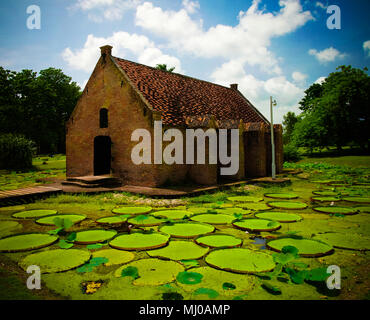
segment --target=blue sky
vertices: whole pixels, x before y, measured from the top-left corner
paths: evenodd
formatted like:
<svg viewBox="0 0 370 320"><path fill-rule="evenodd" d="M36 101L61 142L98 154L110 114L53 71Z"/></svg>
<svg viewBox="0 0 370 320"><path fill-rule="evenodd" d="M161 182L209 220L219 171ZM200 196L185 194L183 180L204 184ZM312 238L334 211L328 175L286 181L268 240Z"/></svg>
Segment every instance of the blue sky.
<svg viewBox="0 0 370 320"><path fill-rule="evenodd" d="M370 57L370 27L368 22L369 0L350 1L346 0L258 0L117 0L14 0L0 2L0 66L13 70L32 69L36 71L50 67L60 68L82 86L86 83L99 56L99 45L113 44L113 55L153 66L161 62L176 67L176 72L228 86L232 83L239 83L239 90L269 118L269 95L274 96L278 103L275 113L277 122L281 122L284 114L289 111L298 112L298 104L308 86L317 81L321 81L339 65L348 64L358 68L369 67ZM29 5L38 5L41 11L41 30L28 30L26 22L29 15L26 10ZM328 30L326 22L330 15L326 11L329 5L337 5L341 11L341 30Z"/></svg>

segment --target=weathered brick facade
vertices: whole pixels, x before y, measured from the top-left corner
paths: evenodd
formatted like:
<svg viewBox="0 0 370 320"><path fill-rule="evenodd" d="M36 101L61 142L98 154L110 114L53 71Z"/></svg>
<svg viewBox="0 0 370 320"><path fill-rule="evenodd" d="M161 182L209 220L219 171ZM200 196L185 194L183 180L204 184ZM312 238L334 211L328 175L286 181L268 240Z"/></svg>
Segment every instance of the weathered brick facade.
<svg viewBox="0 0 370 320"><path fill-rule="evenodd" d="M154 131L153 126L155 120L160 120L164 122L163 131L169 128L176 127L185 132L185 128L190 127L191 116L183 120L187 125L173 125L166 123L165 118L166 111L160 111L155 109L145 96L146 92L140 91L127 74L117 63L116 59L111 56L111 46L101 47L102 54L67 124L66 152L67 160L67 177L94 175L94 157L98 156L94 150L94 141L101 136L109 137L111 141L111 170L110 174L121 179L124 184L153 187L168 184L180 184L190 180L199 184L209 185L217 184L219 165L183 164L145 164L135 165L131 159L131 150L138 142L131 141L131 133L137 129L146 129L151 133L152 145L151 155L153 160ZM239 171L236 175L228 178L235 180L251 177L265 176L268 172L269 147L266 120L256 111L251 119L261 119L257 130L249 130L250 126L246 124L244 115L234 121L233 128L239 128L240 147L239 152ZM277 172L282 170L282 148L281 127L277 126L275 130ZM193 116L202 123L197 127L206 130L211 127L217 129L228 127L214 120L214 113L211 117L213 121L206 121L200 116ZM100 127L100 111L105 108L108 112L108 125L105 129ZM184 156L185 152L186 141L184 141ZM163 150L168 143L163 143ZM237 90L234 85L234 89L227 90Z"/></svg>

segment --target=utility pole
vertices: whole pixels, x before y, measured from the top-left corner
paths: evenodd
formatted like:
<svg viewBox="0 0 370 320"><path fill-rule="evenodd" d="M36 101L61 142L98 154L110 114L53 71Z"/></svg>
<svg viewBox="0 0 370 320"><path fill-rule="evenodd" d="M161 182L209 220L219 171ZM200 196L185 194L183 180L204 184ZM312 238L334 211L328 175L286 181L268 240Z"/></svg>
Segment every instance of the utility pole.
<svg viewBox="0 0 370 320"><path fill-rule="evenodd" d="M271 123L271 141L272 159L272 178L273 180L276 179L276 174L275 155L275 150L274 135L273 116L273 106L275 106L277 105L276 100L274 100L273 101L272 96L270 96L270 105Z"/></svg>

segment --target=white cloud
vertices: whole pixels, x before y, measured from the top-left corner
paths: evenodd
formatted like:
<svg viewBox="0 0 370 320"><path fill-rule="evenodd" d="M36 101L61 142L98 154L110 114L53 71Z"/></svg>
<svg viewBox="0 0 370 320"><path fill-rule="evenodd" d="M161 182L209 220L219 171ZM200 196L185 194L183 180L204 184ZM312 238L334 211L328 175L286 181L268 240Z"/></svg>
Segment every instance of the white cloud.
<svg viewBox="0 0 370 320"><path fill-rule="evenodd" d="M315 5L315 6L320 8L323 9L327 9L327 5L325 5L321 2L317 1Z"/></svg>
<svg viewBox="0 0 370 320"><path fill-rule="evenodd" d="M318 84L322 84L326 79L326 77L320 77L313 83Z"/></svg>
<svg viewBox="0 0 370 320"><path fill-rule="evenodd" d="M69 9L80 10L88 13L89 19L95 22L103 22L104 19L111 20L120 20L123 16L126 11L132 9L136 8L143 0L79 0Z"/></svg>
<svg viewBox="0 0 370 320"><path fill-rule="evenodd" d="M149 32L161 37L168 41L169 46L182 52L186 52L201 57L209 58L220 57L229 60L242 58L243 62L253 66L258 66L265 71L280 74L281 70L278 64L278 60L268 48L272 38L284 35L297 29L313 18L310 12L302 10L299 0L281 0L279 3L281 7L280 11L274 14L257 9L261 0L254 0L251 6L247 11L239 13L239 23L234 27L221 24L211 27L207 31L203 27L202 20L198 21L191 18L188 11L183 8L178 11L164 10L159 7L155 7L151 2L146 2L136 8L136 24Z"/></svg>
<svg viewBox="0 0 370 320"><path fill-rule="evenodd" d="M317 49L311 49L307 52L311 55L315 56L315 57L321 64L325 64L329 62L333 62L336 60L345 58L348 54L343 53L332 47L319 51L315 50Z"/></svg>
<svg viewBox="0 0 370 320"><path fill-rule="evenodd" d="M296 71L292 73L292 77L295 82L299 84L304 84L304 83L308 76L307 74L304 74L298 71Z"/></svg>
<svg viewBox="0 0 370 320"><path fill-rule="evenodd" d="M363 48L367 57L370 57L370 40L366 41L363 43Z"/></svg>
<svg viewBox="0 0 370 320"><path fill-rule="evenodd" d="M192 14L196 12L200 7L200 5L198 1L183 0L182 3L183 6L186 11L190 14Z"/></svg>
<svg viewBox="0 0 370 320"><path fill-rule="evenodd" d="M170 66L176 67L176 72L182 72L180 60L175 57L164 54L160 49L156 48L155 44L146 37L141 35L131 34L122 31L114 33L111 37L103 38L96 37L92 34L88 35L87 39L83 47L74 51L68 47L62 52L62 56L71 68L78 70L82 70L86 72L92 72L93 69L99 58L100 54L99 46L100 47L108 44L113 46L112 55L124 58L129 53L134 54L139 62L152 66L154 66L158 63L164 63Z"/></svg>

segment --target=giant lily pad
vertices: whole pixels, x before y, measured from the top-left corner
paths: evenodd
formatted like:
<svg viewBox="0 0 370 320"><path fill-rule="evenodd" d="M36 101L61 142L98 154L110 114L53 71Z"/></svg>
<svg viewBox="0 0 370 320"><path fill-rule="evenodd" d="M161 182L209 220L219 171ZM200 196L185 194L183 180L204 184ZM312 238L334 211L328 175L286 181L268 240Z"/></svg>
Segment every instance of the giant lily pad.
<svg viewBox="0 0 370 320"><path fill-rule="evenodd" d="M329 244L314 240L310 239L306 239L284 238L272 240L266 244L269 249L280 252L286 246L295 246L298 250L298 254L304 257L316 257L323 256L329 254L333 251L333 247Z"/></svg>
<svg viewBox="0 0 370 320"><path fill-rule="evenodd" d="M149 234L138 232L128 234L123 234L118 236L112 240L109 244L112 248L123 250L148 250L162 247L168 244L169 236L161 233L156 232L152 233L147 233Z"/></svg>
<svg viewBox="0 0 370 320"><path fill-rule="evenodd" d="M141 216L138 216L138 218L133 217L128 220L129 223L138 226L143 226L148 227L153 226L157 226L164 222L164 220L153 216L146 216L145 219L137 219Z"/></svg>
<svg viewBox="0 0 370 320"><path fill-rule="evenodd" d="M233 225L238 228L243 230L247 230L251 232L267 232L277 230L282 227L281 226L279 222L270 220L262 219L245 219L233 222Z"/></svg>
<svg viewBox="0 0 370 320"><path fill-rule="evenodd" d="M241 248L233 248L231 249L221 249L212 251L206 256L205 260L207 264L213 267L227 271L235 272L240 273L251 273L266 272L270 271L275 268L275 263L271 255L263 252L257 251Z"/></svg>
<svg viewBox="0 0 370 320"><path fill-rule="evenodd" d="M303 209L307 208L307 204L300 202L282 201L275 201L271 202L268 202L267 205L273 208L283 209L290 210L299 209Z"/></svg>
<svg viewBox="0 0 370 320"><path fill-rule="evenodd" d="M114 274L116 277L120 277L123 269L128 266L137 267L139 277L133 281L133 284L139 286L143 285L146 286L159 286L168 283L173 282L176 278L179 273L184 271L184 267L180 263L173 261L163 261L163 260L148 258L150 259L143 259L132 262L117 269Z"/></svg>
<svg viewBox="0 0 370 320"><path fill-rule="evenodd" d="M71 249L67 250L59 249L49 250L31 254L22 259L19 264L25 271L31 265L37 265L40 269L41 273L49 273L60 272L72 269L80 266L84 264L89 260L91 255L88 251L77 249Z"/></svg>
<svg viewBox="0 0 370 320"><path fill-rule="evenodd" d="M328 196L315 196L317 197L312 197L312 200L318 202L334 202L341 201L341 199L336 197Z"/></svg>
<svg viewBox="0 0 370 320"><path fill-rule="evenodd" d="M11 252L26 251L38 249L48 246L54 243L58 240L58 236L54 235L47 234L41 233L26 233L24 234L19 234L5 237L0 240L0 252Z"/></svg>
<svg viewBox="0 0 370 320"><path fill-rule="evenodd" d="M15 206L10 206L4 207L0 207L0 212L5 211L20 211L25 209L25 206L17 205Z"/></svg>
<svg viewBox="0 0 370 320"><path fill-rule="evenodd" d="M76 235L75 243L80 244L92 244L105 241L110 239L114 237L117 233L118 232L114 230L96 229L92 229L90 230L86 230L77 232Z"/></svg>
<svg viewBox="0 0 370 320"><path fill-rule="evenodd" d="M36 220L35 222L42 225L55 225L54 220L57 217L61 219L68 219L72 221L73 223L77 223L83 221L86 217L85 215L77 214L56 214L58 215L53 215L42 217Z"/></svg>
<svg viewBox="0 0 370 320"><path fill-rule="evenodd" d="M21 211L13 214L12 216L13 218L26 219L32 219L55 214L58 212L55 210L28 210L26 211Z"/></svg>
<svg viewBox="0 0 370 320"><path fill-rule="evenodd" d="M213 235L208 235L199 237L195 239L195 242L200 245L207 246L211 248L225 247L229 247L229 248L241 246L241 245L243 241L242 240L231 235L223 234L215 234Z"/></svg>
<svg viewBox="0 0 370 320"><path fill-rule="evenodd" d="M181 219L185 217L186 216L190 217L193 213L191 211L183 210L178 210L172 209L174 210L163 210L157 211L152 213L153 216L166 218L171 219Z"/></svg>
<svg viewBox="0 0 370 320"><path fill-rule="evenodd" d="M201 215L196 215L191 218L191 220L199 222L212 224L219 225L231 223L234 219L231 215L219 214L199 214Z"/></svg>
<svg viewBox="0 0 370 320"><path fill-rule="evenodd" d="M131 216L129 215L118 215L114 216L109 216L100 218L95 221L99 224L117 225L121 224L127 221L127 219Z"/></svg>
<svg viewBox="0 0 370 320"><path fill-rule="evenodd" d="M131 261L135 258L135 254L131 252L113 249L104 249L102 250L96 251L92 253L93 258L101 257L102 258L107 258L108 262L104 263L105 266L109 266L114 265L123 264L127 263Z"/></svg>
<svg viewBox="0 0 370 320"><path fill-rule="evenodd" d="M336 214L351 215L355 214L359 212L357 208L342 207L332 206L321 206L319 207L314 207L312 208L313 210L321 213L332 214Z"/></svg>
<svg viewBox="0 0 370 320"><path fill-rule="evenodd" d="M22 228L22 225L15 221L9 220L0 220L0 236L5 236L17 230Z"/></svg>
<svg viewBox="0 0 370 320"><path fill-rule="evenodd" d="M360 250L370 250L370 238L353 232L349 233L339 233L329 232L331 233L315 234L314 238L325 242L337 248L345 249Z"/></svg>
<svg viewBox="0 0 370 320"><path fill-rule="evenodd" d="M250 196L234 196L226 198L230 201L235 202L258 202L263 201L263 199L262 197Z"/></svg>
<svg viewBox="0 0 370 320"><path fill-rule="evenodd" d="M207 234L212 232L216 229L211 225L202 223L184 222L186 223L175 223L172 225L165 225L161 227L160 226L160 231L170 235L173 237L180 238L192 238L201 235Z"/></svg>
<svg viewBox="0 0 370 320"><path fill-rule="evenodd" d="M272 207L270 207L264 203L246 203L244 204L238 204L237 206L244 209L247 209L255 211L259 211L272 210Z"/></svg>
<svg viewBox="0 0 370 320"><path fill-rule="evenodd" d="M315 195L322 196L328 197L326 196L332 197L336 197L339 193L334 191L328 190L316 190L314 191L311 192Z"/></svg>
<svg viewBox="0 0 370 320"><path fill-rule="evenodd" d="M343 200L348 202L363 203L370 203L370 197L344 197Z"/></svg>
<svg viewBox="0 0 370 320"><path fill-rule="evenodd" d="M355 207L355 209L362 213L370 213L370 206L358 206L360 207Z"/></svg>
<svg viewBox="0 0 370 320"><path fill-rule="evenodd" d="M254 215L258 218L272 220L277 221L282 223L286 223L295 222L302 220L302 217L296 214L283 212L275 212L271 211L269 212L263 212L257 213Z"/></svg>
<svg viewBox="0 0 370 320"><path fill-rule="evenodd" d="M124 207L116 208L112 210L113 213L118 214L129 214L133 215L137 214L141 214L150 213L148 212L152 211L152 207L148 206L126 206Z"/></svg>
<svg viewBox="0 0 370 320"><path fill-rule="evenodd" d="M169 245L163 248L149 251L147 252L149 256L162 258L174 260L188 260L199 259L203 257L207 253L209 249L198 245L192 242L184 241L170 241Z"/></svg>
<svg viewBox="0 0 370 320"><path fill-rule="evenodd" d="M201 214L209 212L207 211L212 211L212 208L204 207L190 207L186 210L190 211L193 214Z"/></svg>
<svg viewBox="0 0 370 320"><path fill-rule="evenodd" d="M231 215L238 214L249 214L251 211L243 209L244 208L235 207L231 207L229 208L215 209L216 212L222 214L227 214Z"/></svg>
<svg viewBox="0 0 370 320"><path fill-rule="evenodd" d="M264 196L269 198L280 199L295 199L299 196L293 193L265 193Z"/></svg>

